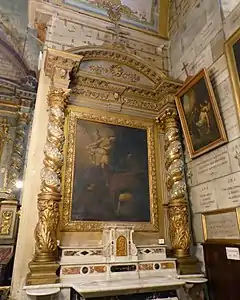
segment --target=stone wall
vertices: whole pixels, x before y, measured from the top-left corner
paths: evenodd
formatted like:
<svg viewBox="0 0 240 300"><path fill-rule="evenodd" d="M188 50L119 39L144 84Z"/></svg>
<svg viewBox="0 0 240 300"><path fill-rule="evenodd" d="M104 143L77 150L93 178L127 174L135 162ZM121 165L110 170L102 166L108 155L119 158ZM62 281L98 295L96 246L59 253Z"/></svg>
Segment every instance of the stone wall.
<svg viewBox="0 0 240 300"><path fill-rule="evenodd" d="M16 68L16 64L15 66L10 59L4 53L0 51L0 77L3 77L11 79L17 81L22 77L22 75L19 69Z"/></svg>
<svg viewBox="0 0 240 300"><path fill-rule="evenodd" d="M1 1L0 6L0 39L3 39L23 60L29 69L37 71L38 54L41 47L40 43L35 39L36 35L36 31L28 28L28 0L8 0L6 1ZM3 67L0 63L0 69Z"/></svg>
<svg viewBox="0 0 240 300"><path fill-rule="evenodd" d="M70 8L63 7L59 5L55 5L50 3L43 3L45 4L34 7L32 14L30 12L30 24L36 22L47 27L45 41L46 45L51 48L61 50L67 50L74 47L78 47L94 45L94 46L101 45L107 42L111 42L113 38L112 24L108 22L76 12ZM146 34L124 27L121 29L122 35L122 39L130 51L148 61L166 72L168 71L168 41L156 36Z"/></svg>
<svg viewBox="0 0 240 300"><path fill-rule="evenodd" d="M229 143L215 150L191 161L186 151L186 158L188 173L188 180L190 201L193 214L193 227L195 240L198 245L197 250L200 257L202 259L200 243L203 241L203 234L201 222L201 213L207 211L239 206L240 204L240 155L238 154L240 150L240 133L237 116L235 102L231 86L224 49L224 42L240 25L240 0L210 0L173 0L171 5L170 22L170 41L171 75L182 80L186 80L186 75L183 69L183 63L188 64L188 70L190 75L194 75L204 67L208 70L214 90L216 95L227 133Z"/></svg>

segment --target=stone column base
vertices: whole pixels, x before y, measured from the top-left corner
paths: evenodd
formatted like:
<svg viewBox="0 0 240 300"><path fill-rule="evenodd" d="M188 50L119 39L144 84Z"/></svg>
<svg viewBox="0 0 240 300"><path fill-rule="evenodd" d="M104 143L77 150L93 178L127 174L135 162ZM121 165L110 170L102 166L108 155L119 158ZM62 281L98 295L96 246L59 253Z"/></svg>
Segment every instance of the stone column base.
<svg viewBox="0 0 240 300"><path fill-rule="evenodd" d="M188 257L177 258L177 265L178 273L179 275L196 274L200 274L201 272L201 268L199 260L195 257L187 256Z"/></svg>
<svg viewBox="0 0 240 300"><path fill-rule="evenodd" d="M58 267L59 269L59 264L52 262L54 263L48 262L50 263L40 262L34 262L34 261L29 263L29 267L30 271L27 276L26 283L28 285L48 284L58 283L59 282L59 278L56 274Z"/></svg>

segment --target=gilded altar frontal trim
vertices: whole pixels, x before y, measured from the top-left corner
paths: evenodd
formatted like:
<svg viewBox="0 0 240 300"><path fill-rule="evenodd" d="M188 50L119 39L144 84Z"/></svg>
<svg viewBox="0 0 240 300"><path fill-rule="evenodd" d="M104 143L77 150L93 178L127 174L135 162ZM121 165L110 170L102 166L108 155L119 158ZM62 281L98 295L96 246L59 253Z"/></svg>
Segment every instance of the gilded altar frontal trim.
<svg viewBox="0 0 240 300"><path fill-rule="evenodd" d="M68 107L65 129L66 139L64 154L63 187L63 197L61 225L61 231L67 232L82 231L101 231L106 224L113 225L122 225L129 224L134 225L136 231L159 231L159 215L160 201L157 190L156 159L156 149L157 129L154 121L136 117L72 106Z"/></svg>

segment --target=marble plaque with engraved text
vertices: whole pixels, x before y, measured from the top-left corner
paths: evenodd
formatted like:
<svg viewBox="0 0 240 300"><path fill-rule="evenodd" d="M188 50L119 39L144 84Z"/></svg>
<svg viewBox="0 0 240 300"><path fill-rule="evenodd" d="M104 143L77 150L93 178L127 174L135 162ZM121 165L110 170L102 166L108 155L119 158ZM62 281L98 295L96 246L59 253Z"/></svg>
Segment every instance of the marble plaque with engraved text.
<svg viewBox="0 0 240 300"><path fill-rule="evenodd" d="M231 212L223 213L208 215L205 216L206 220L206 226L207 240L226 239L239 239L240 237L238 225L237 216L235 211Z"/></svg>
<svg viewBox="0 0 240 300"><path fill-rule="evenodd" d="M202 183L227 175L231 173L231 170L229 158L227 146L222 146L222 147L207 154L197 159L196 158L196 163L193 168L193 172L197 172L198 184Z"/></svg>
<svg viewBox="0 0 240 300"><path fill-rule="evenodd" d="M209 183L202 184L191 188L190 193L190 201L192 205L192 210L194 213L210 211L215 210L218 208L217 206L215 190L213 182L207 182Z"/></svg>
<svg viewBox="0 0 240 300"><path fill-rule="evenodd" d="M218 207L220 209L222 209L232 207L236 207L240 205L240 172L238 172L219 179L215 180L216 196Z"/></svg>

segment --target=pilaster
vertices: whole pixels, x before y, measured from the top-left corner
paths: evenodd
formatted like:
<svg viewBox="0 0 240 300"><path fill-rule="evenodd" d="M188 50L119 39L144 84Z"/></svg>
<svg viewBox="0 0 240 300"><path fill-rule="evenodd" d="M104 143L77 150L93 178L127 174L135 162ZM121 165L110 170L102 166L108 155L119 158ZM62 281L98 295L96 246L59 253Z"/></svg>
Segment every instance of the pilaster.
<svg viewBox="0 0 240 300"><path fill-rule="evenodd" d="M71 90L68 88L70 80L70 73L73 68L78 68L81 58L80 56L53 50L48 50L45 61L44 70L46 76L50 77L51 81L51 85L49 88L47 97L48 109L48 121L46 141L44 148L44 152L43 167L40 174L41 180L40 192L37 197L38 219L34 234L35 236L35 253L33 258L29 265L30 272L27 277L27 284L45 284L58 282L58 276L55 274L59 266L57 262L56 252L57 248L57 231L60 215L59 206L61 199L61 171L63 163L64 128L65 112L68 102L68 98Z"/></svg>

